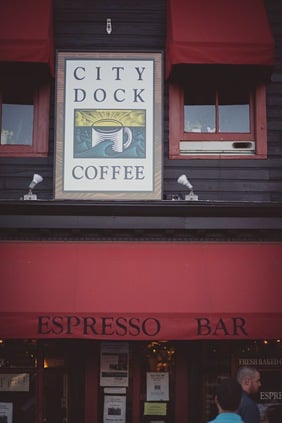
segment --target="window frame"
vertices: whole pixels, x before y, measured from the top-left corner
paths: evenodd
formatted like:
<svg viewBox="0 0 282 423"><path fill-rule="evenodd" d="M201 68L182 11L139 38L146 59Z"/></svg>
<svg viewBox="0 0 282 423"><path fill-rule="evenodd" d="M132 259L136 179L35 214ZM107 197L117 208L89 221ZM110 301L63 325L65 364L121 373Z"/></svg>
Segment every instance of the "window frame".
<svg viewBox="0 0 282 423"><path fill-rule="evenodd" d="M42 84L36 89L34 91L34 98L33 102L34 110L33 128L32 139L32 145L12 145L7 144L3 145L0 142L0 157L45 157L48 155L49 137L49 122L50 102L51 82L49 81ZM1 94L0 97L0 108L2 104ZM1 107L0 109L0 118L1 116Z"/></svg>
<svg viewBox="0 0 282 423"><path fill-rule="evenodd" d="M257 84L250 102L250 108L251 130L250 134L227 133L220 134L206 133L193 133L184 132L184 89L180 82L169 82L169 158L172 159L222 159L267 159L267 133L266 110L266 85L262 83ZM226 140L230 140L247 141L252 139L255 143L255 154L225 153L211 153L207 151L200 154L192 153L191 154L181 153L180 146L180 141L191 141L192 136L194 141L207 141L218 140L219 134Z"/></svg>

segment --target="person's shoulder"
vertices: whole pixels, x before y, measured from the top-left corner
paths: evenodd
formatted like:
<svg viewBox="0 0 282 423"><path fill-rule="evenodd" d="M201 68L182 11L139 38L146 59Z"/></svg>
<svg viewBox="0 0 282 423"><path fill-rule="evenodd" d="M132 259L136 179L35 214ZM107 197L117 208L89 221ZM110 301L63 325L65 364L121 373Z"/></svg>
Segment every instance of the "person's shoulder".
<svg viewBox="0 0 282 423"><path fill-rule="evenodd" d="M242 397L246 399L250 399L250 397L248 393L243 390L242 393Z"/></svg>
<svg viewBox="0 0 282 423"><path fill-rule="evenodd" d="M260 415L258 407L256 403L248 394L244 392L242 396L242 401L240 406L238 412L242 418L243 422L248 423L254 423L252 422L260 423Z"/></svg>
<svg viewBox="0 0 282 423"><path fill-rule="evenodd" d="M241 416L234 412L227 412L219 414L218 415L215 419L208 422L209 423L244 423L241 417Z"/></svg>
<svg viewBox="0 0 282 423"><path fill-rule="evenodd" d="M249 404L247 405L254 404L255 404L255 402L247 393L243 391L242 396L242 403L245 404Z"/></svg>

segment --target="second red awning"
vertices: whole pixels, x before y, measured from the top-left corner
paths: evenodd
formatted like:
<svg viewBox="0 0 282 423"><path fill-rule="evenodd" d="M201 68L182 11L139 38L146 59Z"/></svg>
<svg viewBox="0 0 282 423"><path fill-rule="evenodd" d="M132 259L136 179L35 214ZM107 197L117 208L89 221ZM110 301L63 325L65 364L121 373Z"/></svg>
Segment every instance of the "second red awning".
<svg viewBox="0 0 282 423"><path fill-rule="evenodd" d="M168 5L167 40L167 76L169 75L171 67L176 64L211 64L246 65L272 65L274 56L274 42L264 5L262 0L173 0L169 0Z"/></svg>
<svg viewBox="0 0 282 423"><path fill-rule="evenodd" d="M1 0L0 9L1 22L0 29L0 62L46 63L49 66L51 74L54 74L54 58L53 35L53 21L52 0Z"/></svg>

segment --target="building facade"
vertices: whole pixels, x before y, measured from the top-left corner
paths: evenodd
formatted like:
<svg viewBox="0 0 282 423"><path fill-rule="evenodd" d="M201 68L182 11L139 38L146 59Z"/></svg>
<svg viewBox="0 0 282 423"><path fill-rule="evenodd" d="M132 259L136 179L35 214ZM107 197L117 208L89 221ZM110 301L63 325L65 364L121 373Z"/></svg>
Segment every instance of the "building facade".
<svg viewBox="0 0 282 423"><path fill-rule="evenodd" d="M138 2L134 0L77 1L55 0L3 0L0 6L2 25L0 29L0 98L1 114L0 177L0 246L1 256L0 339L0 416L9 423L111 423L147 423L206 422L215 416L214 389L220 378L235 376L240 365L255 365L262 373L262 389L257 399L262 418L267 406L282 403L281 295L282 247L282 4L277 0L232 0L227 8L224 0L159 0Z"/></svg>

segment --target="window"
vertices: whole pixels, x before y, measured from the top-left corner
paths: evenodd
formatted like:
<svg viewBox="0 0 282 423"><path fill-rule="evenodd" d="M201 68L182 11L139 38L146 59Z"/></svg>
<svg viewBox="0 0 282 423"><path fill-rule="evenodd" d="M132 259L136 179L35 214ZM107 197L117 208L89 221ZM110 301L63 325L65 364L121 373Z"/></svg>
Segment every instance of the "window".
<svg viewBox="0 0 282 423"><path fill-rule="evenodd" d="M271 73L271 67L274 62L274 40L263 0L231 0L227 2L223 0L190 0L186 2L182 0L168 0L166 52L166 76L169 80L170 87L169 96L169 112L170 130L169 134L170 158L266 158L267 153L266 128L265 84Z"/></svg>
<svg viewBox="0 0 282 423"><path fill-rule="evenodd" d="M0 124L1 130L0 157L27 157L46 156L48 152L49 118L50 88L50 83L46 74L38 64L3 64L1 67L0 80Z"/></svg>
<svg viewBox="0 0 282 423"><path fill-rule="evenodd" d="M200 133L214 133L223 137L229 133L242 133L249 134L251 131L251 125L250 106L252 99L248 90L241 87L236 88L232 86L222 87L207 87L204 91L192 86L188 89L184 90L184 132L187 133L195 132Z"/></svg>
<svg viewBox="0 0 282 423"><path fill-rule="evenodd" d="M169 94L169 130L170 158L233 158L237 157L244 158L266 158L266 118L265 95L265 85L255 81L255 79L241 71L228 69L224 67L202 67L195 67L191 73L188 67L184 67L176 72L170 83Z"/></svg>
<svg viewBox="0 0 282 423"><path fill-rule="evenodd" d="M26 157L46 156L48 151L49 113L50 91L50 83L51 77L54 73L53 18L53 0L30 0L26 2L19 0L1 0L1 17L2 23L0 27L0 124L0 157Z"/></svg>

